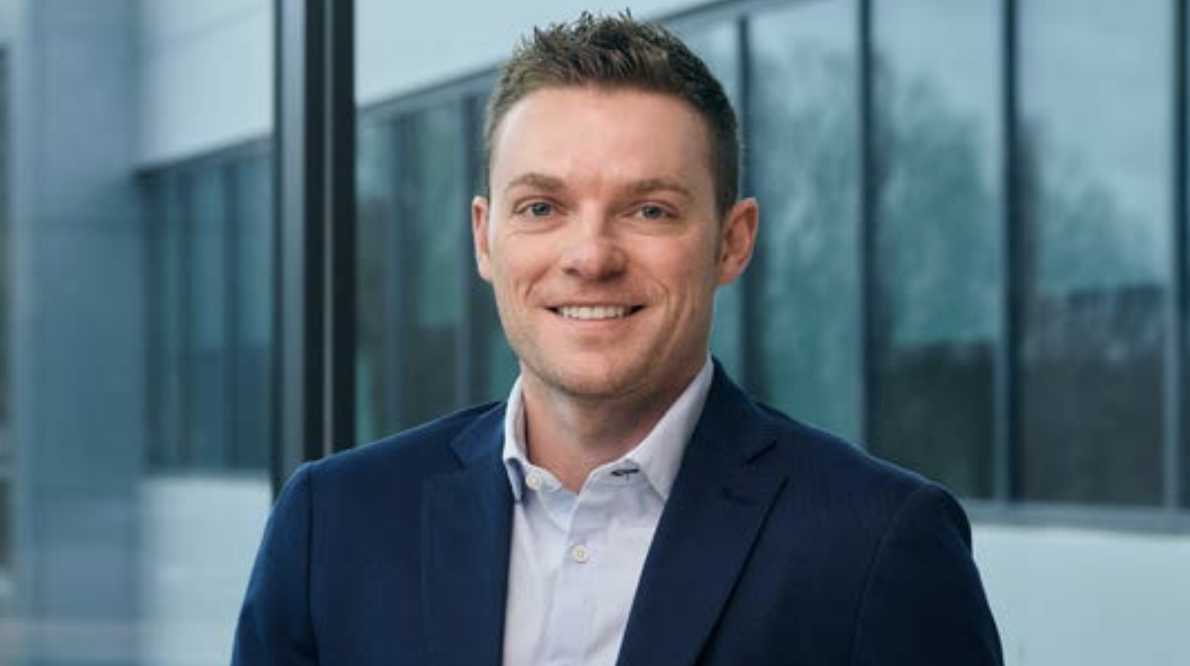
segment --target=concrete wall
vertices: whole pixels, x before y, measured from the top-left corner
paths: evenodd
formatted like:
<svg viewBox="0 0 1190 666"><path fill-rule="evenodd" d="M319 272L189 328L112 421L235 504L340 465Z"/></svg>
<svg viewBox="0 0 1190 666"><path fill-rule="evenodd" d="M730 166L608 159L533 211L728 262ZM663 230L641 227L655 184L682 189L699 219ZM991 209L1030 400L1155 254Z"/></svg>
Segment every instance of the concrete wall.
<svg viewBox="0 0 1190 666"><path fill-rule="evenodd" d="M135 9L133 0L17 0L13 3L11 164L14 175L10 234L13 268L10 274L13 408L16 481L16 609L20 642L31 664L127 664L135 651L136 587L139 568L136 559L135 484L143 458L143 235L132 177L134 128L138 121L133 44Z"/></svg>

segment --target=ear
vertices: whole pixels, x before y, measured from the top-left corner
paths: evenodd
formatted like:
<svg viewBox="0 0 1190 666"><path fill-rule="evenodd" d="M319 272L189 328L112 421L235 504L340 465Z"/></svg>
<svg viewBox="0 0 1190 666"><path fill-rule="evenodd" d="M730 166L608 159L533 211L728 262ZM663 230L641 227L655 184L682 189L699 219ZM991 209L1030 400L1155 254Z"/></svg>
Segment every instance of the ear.
<svg viewBox="0 0 1190 666"><path fill-rule="evenodd" d="M479 275L487 282L491 283L489 246L490 204L487 198L478 195L473 198L471 208L473 241L475 258Z"/></svg>
<svg viewBox="0 0 1190 666"><path fill-rule="evenodd" d="M718 273L718 284L722 286L732 282L742 274L750 261L757 236L759 224L759 206L755 198L747 198L736 203L728 213L722 228Z"/></svg>

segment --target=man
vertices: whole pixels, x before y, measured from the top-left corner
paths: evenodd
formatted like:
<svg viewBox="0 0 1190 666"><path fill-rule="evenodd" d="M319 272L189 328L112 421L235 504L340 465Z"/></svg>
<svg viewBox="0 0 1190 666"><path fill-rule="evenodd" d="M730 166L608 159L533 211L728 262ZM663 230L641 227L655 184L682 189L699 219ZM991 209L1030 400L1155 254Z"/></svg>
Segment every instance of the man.
<svg viewBox="0 0 1190 666"><path fill-rule="evenodd" d="M303 466L277 500L237 627L235 664L638 664L972 666L1001 663L999 640L969 550L969 524L956 502L940 487L750 400L708 356L714 291L744 271L757 236L758 204L737 196L739 145L735 116L718 82L686 47L663 29L629 18L583 18L533 34L505 68L487 110L488 196L473 201L474 243L479 272L493 287L504 330L522 369L507 403L468 409L370 446Z"/></svg>

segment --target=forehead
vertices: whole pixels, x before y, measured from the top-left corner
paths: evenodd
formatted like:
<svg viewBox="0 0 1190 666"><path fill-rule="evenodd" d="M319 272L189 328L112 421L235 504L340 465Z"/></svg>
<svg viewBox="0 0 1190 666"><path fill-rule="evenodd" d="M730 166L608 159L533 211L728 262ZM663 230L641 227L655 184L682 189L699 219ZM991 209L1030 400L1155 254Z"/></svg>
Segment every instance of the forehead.
<svg viewBox="0 0 1190 666"><path fill-rule="evenodd" d="M492 140L490 175L493 194L508 181L528 172L552 174L563 180L593 178L604 181L662 178L681 180L693 189L711 188L709 132L703 119L687 102L668 94L621 88L572 87L542 89L529 94L512 106L496 128Z"/></svg>

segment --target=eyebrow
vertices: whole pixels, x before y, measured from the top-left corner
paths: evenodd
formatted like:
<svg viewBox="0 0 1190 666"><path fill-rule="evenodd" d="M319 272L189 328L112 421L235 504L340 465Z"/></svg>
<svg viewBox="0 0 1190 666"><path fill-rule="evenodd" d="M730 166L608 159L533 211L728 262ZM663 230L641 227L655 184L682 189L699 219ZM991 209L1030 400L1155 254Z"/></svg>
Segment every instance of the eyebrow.
<svg viewBox="0 0 1190 666"><path fill-rule="evenodd" d="M631 184L630 188L634 193L643 194L661 191L667 191L675 193L689 199L693 199L693 193L686 187L678 182L670 180L657 178L652 178L635 182Z"/></svg>
<svg viewBox="0 0 1190 666"><path fill-rule="evenodd" d="M515 177L508 183L504 189L506 193L516 187L521 186L526 186L542 190L553 192L559 191L565 189L564 183L561 179L543 174L534 172L529 172Z"/></svg>
<svg viewBox="0 0 1190 666"><path fill-rule="evenodd" d="M512 179L503 190L507 192L516 187L525 186L551 192L556 192L566 189L564 182L559 178L536 172L528 172ZM648 178L630 183L629 188L635 194L644 194L662 191L669 191L690 199L694 198L690 189L678 182L662 178Z"/></svg>

